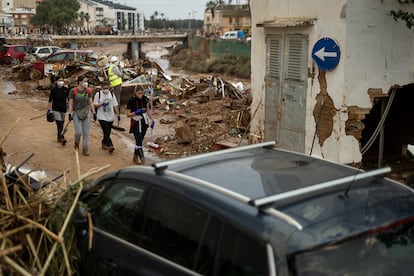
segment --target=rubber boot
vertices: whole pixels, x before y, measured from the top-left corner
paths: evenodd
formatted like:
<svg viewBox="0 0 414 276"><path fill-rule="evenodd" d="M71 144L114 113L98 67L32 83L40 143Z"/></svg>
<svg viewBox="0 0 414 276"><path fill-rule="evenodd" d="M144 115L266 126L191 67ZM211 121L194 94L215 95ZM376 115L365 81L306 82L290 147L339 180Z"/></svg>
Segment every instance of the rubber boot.
<svg viewBox="0 0 414 276"><path fill-rule="evenodd" d="M108 148L108 152L111 153L114 151L114 147L112 145L107 147Z"/></svg>
<svg viewBox="0 0 414 276"><path fill-rule="evenodd" d="M142 165L145 165L145 158L144 153L142 148L141 148L139 149L138 150L138 154L141 161Z"/></svg>
<svg viewBox="0 0 414 276"><path fill-rule="evenodd" d="M89 151L88 153L88 148L83 148L83 155L86 156L90 156Z"/></svg>
<svg viewBox="0 0 414 276"><path fill-rule="evenodd" d="M61 143L63 146L66 145L67 141L63 135L61 137Z"/></svg>
<svg viewBox="0 0 414 276"><path fill-rule="evenodd" d="M75 142L75 147L74 145L75 150L77 150L78 152L79 148L79 142Z"/></svg>

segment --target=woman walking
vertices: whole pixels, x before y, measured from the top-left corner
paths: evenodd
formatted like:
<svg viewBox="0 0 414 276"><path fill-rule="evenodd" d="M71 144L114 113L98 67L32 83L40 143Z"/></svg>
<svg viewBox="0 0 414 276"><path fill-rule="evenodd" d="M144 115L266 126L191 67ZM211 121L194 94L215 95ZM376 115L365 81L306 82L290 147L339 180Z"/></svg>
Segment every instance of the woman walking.
<svg viewBox="0 0 414 276"><path fill-rule="evenodd" d="M135 87L134 94L129 100L127 104L127 117L131 117L130 132L134 135L136 143L133 158L133 162L138 165L145 164L145 158L143 150L143 140L145 136L148 126L154 127L154 123L151 112L149 99L144 95L144 88L139 85Z"/></svg>
<svg viewBox="0 0 414 276"><path fill-rule="evenodd" d="M114 152L114 147L112 141L110 137L113 124L116 114L119 124L120 119L117 99L113 93L109 89L109 82L105 80L102 84L102 90L101 90L95 94L94 99L95 110L97 111L97 118L100 124L103 134L102 145L102 149L106 150L110 153Z"/></svg>
<svg viewBox="0 0 414 276"><path fill-rule="evenodd" d="M87 77L83 76L78 76L78 86L74 87L70 92L69 97L69 120L74 120L75 132L75 150L79 150L80 139L82 135L83 139L83 155L89 156L88 148L88 144L90 127L90 111L92 112L95 122L96 120L96 114L94 106L92 99L92 95L90 90L88 86L88 81Z"/></svg>
<svg viewBox="0 0 414 276"><path fill-rule="evenodd" d="M65 118L66 113L67 109L67 101L69 93L69 89L64 86L64 79L60 77L52 88L50 92L47 109L47 113L53 112L54 117L57 127L57 142L62 143L62 145L66 145L66 141L63 135L62 135Z"/></svg>

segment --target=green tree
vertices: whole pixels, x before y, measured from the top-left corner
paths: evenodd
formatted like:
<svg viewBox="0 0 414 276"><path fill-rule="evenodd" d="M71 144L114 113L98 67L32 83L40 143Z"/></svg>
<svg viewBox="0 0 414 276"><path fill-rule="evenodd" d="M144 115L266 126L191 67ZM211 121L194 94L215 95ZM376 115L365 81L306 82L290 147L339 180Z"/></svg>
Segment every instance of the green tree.
<svg viewBox="0 0 414 276"><path fill-rule="evenodd" d="M40 2L36 8L36 14L30 18L30 23L37 27L50 26L54 30L59 30L77 20L77 12L80 8L79 0L45 0Z"/></svg>
<svg viewBox="0 0 414 276"><path fill-rule="evenodd" d="M224 4L224 0L211 0L207 2L206 5L205 11L211 11L212 14L212 18L214 18L215 14L215 10L221 6L219 5L223 5Z"/></svg>

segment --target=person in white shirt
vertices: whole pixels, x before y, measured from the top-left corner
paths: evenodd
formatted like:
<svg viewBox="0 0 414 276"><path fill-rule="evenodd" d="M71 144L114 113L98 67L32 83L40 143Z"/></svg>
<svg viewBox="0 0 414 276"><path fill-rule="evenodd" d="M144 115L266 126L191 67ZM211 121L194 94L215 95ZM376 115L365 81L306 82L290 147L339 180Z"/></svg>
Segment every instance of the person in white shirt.
<svg viewBox="0 0 414 276"><path fill-rule="evenodd" d="M105 80L102 84L102 89L95 94L94 99L94 105L97 112L97 119L99 122L103 132L102 149L107 150L111 153L114 151L114 147L112 141L110 137L113 124L115 119L115 115L117 115L118 123L120 120L117 97L109 90L109 82Z"/></svg>

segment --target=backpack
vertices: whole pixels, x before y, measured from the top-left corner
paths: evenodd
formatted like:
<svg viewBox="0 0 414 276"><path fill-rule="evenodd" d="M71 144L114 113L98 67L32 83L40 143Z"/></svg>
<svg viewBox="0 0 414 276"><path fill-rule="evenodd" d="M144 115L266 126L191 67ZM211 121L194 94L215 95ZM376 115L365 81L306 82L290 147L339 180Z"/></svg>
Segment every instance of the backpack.
<svg viewBox="0 0 414 276"><path fill-rule="evenodd" d="M100 91L101 93L100 89L97 93L98 93L98 100L100 100ZM113 99L114 96L112 90L109 90Z"/></svg>
<svg viewBox="0 0 414 276"><path fill-rule="evenodd" d="M78 87L74 87L73 92L73 97L75 98L78 91ZM91 92L90 88L87 88L86 91L88 96L89 96Z"/></svg>

